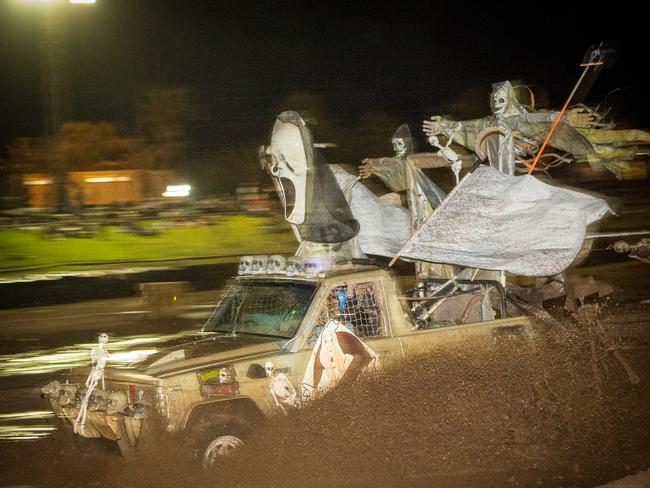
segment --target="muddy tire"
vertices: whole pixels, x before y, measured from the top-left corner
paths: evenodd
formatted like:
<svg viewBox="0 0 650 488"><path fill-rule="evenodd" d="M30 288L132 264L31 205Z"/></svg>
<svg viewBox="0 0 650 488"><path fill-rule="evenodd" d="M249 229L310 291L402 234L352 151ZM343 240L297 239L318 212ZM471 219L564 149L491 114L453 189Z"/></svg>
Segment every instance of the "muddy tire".
<svg viewBox="0 0 650 488"><path fill-rule="evenodd" d="M239 448L243 447L248 436L248 429L246 423L237 418L222 414L209 414L196 421L185 432L185 442L188 453L193 461L205 470L215 468L221 457L233 455Z"/></svg>

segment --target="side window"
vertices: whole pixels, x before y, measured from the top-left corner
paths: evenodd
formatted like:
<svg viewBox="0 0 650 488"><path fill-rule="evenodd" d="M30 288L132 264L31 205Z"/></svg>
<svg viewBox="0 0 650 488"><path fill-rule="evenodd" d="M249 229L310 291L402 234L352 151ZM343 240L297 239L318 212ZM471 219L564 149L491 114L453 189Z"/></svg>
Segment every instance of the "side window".
<svg viewBox="0 0 650 488"><path fill-rule="evenodd" d="M308 342L313 346L324 327L331 318L344 325L360 338L385 336L386 332L379 294L379 285L373 282L359 282L361 283L346 284L334 287L330 291L326 303L321 310L315 328Z"/></svg>

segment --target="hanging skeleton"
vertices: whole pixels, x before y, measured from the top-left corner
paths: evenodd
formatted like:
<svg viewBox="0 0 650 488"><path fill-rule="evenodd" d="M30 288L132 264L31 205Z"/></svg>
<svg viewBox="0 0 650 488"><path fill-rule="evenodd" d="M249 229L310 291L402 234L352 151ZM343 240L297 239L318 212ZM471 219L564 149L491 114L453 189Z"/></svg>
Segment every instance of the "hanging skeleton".
<svg viewBox="0 0 650 488"><path fill-rule="evenodd" d="M81 405L76 419L74 423L74 433L81 433L86 423L90 400L100 380L102 386L101 390L105 391L104 369L107 362L110 358L110 353L104 348L108 341L108 335L102 332L98 339L98 346L93 348L90 353L91 361L91 370L87 378L85 385L85 391L81 400Z"/></svg>
<svg viewBox="0 0 650 488"><path fill-rule="evenodd" d="M271 379L269 387L271 394L276 406L286 415L287 413L286 407L299 408L301 405L300 399L297 392L284 372L276 372L272 361L267 361L264 366L267 377Z"/></svg>
<svg viewBox="0 0 650 488"><path fill-rule="evenodd" d="M460 172L462 168L462 162L459 155L449 147L453 139L453 133L448 136L448 142L443 147L435 135L428 138L428 142L439 150L440 155L451 163L450 166L455 177L456 184L459 183Z"/></svg>

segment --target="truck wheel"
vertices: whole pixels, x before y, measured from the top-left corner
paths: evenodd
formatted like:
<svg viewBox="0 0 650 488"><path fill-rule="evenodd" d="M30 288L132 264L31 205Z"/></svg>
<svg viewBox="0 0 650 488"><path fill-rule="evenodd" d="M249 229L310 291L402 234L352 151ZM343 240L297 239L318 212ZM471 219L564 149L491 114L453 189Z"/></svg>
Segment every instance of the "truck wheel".
<svg viewBox="0 0 650 488"><path fill-rule="evenodd" d="M235 451L242 447L244 444L243 440L236 436L232 435L220 435L212 440L205 449L202 455L201 463L204 470L209 470L218 462L219 458L231 455L235 453Z"/></svg>
<svg viewBox="0 0 650 488"><path fill-rule="evenodd" d="M215 467L221 457L232 455L243 446L246 433L244 425L231 417L218 415L209 415L199 420L187 429L185 436L187 446L192 459L205 470Z"/></svg>

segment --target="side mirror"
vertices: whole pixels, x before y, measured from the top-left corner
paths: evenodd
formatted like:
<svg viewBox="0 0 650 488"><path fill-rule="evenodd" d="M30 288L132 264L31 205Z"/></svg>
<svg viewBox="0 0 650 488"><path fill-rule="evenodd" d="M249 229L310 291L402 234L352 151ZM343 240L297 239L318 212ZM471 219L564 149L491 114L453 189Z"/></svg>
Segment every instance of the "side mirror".
<svg viewBox="0 0 650 488"><path fill-rule="evenodd" d="M262 365L255 363L250 365L246 374L247 377L253 379L262 379L267 377L266 370Z"/></svg>

